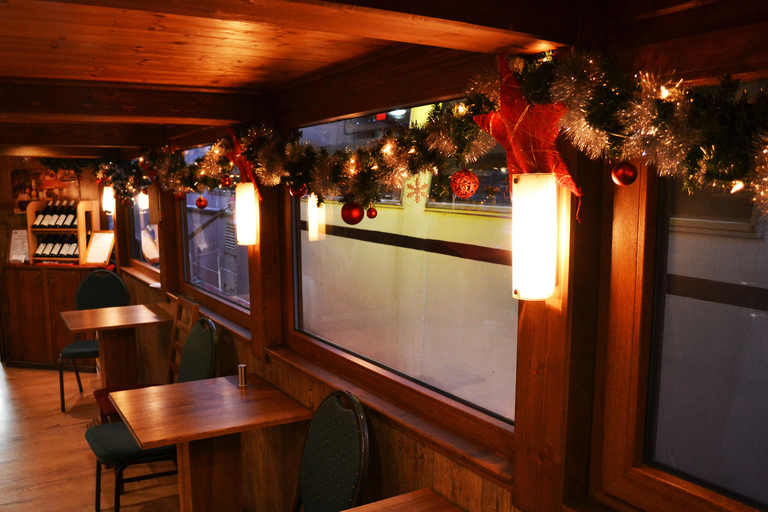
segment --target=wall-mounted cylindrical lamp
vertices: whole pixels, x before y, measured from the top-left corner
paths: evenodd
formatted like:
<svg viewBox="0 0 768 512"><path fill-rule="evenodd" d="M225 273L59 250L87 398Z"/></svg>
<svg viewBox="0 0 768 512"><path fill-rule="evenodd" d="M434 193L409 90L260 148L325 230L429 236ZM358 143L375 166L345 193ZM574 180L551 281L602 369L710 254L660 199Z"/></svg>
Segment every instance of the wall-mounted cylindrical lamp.
<svg viewBox="0 0 768 512"><path fill-rule="evenodd" d="M237 184L235 192L235 198L236 202L235 207L236 233L238 245L256 245L259 241L259 205L255 186L253 182L245 182Z"/></svg>
<svg viewBox="0 0 768 512"><path fill-rule="evenodd" d="M148 194L144 192L140 192L137 196L137 200L138 206L140 210L145 211L149 209L149 198Z"/></svg>
<svg viewBox="0 0 768 512"><path fill-rule="evenodd" d="M558 240L558 218L557 187L555 175L548 173L525 173L512 176L512 282L514 298L521 300L545 300L553 295L556 283Z"/></svg>
<svg viewBox="0 0 768 512"><path fill-rule="evenodd" d="M318 200L316 194L309 194L307 201L307 219L308 241L315 241L325 239L325 210L318 205Z"/></svg>
<svg viewBox="0 0 768 512"><path fill-rule="evenodd" d="M111 186L106 186L103 188L102 199L102 211L109 213L113 213L115 210L115 201L114 192Z"/></svg>

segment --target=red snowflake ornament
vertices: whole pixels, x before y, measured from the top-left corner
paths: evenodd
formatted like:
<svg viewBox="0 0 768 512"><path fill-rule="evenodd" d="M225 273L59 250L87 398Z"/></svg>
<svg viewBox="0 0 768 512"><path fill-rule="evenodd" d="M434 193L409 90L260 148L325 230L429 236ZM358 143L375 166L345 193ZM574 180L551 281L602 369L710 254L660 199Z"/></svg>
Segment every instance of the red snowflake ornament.
<svg viewBox="0 0 768 512"><path fill-rule="evenodd" d="M519 85L504 56L498 56L501 85L499 111L474 117L474 121L504 146L507 152L507 161L510 174L545 172L551 172L556 175L558 184L565 187L577 196L581 196L581 192L570 175L555 146L555 140L559 132L558 121L568 110L562 103L546 104L529 104L520 89Z"/></svg>
<svg viewBox="0 0 768 512"><path fill-rule="evenodd" d="M413 199L418 204L421 198L427 196L428 192L428 182L424 184L420 183L420 176L417 176L415 181L410 185L408 186L409 190L407 197Z"/></svg>

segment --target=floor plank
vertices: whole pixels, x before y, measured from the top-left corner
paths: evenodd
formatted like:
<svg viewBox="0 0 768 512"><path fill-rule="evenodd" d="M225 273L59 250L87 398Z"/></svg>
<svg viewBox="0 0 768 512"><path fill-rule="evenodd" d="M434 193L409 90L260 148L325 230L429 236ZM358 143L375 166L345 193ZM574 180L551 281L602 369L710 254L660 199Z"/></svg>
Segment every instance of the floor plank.
<svg viewBox="0 0 768 512"><path fill-rule="evenodd" d="M78 391L74 373L65 372L66 414L60 411L57 371L11 368L0 367L0 445L0 510L7 512L45 511L50 512L82 512L94 510L95 477L95 459L84 437L84 431L98 420L98 409L93 398L93 390L100 386L100 381L95 373L82 374L84 390L82 396ZM121 509L127 512L162 512L179 510L177 477L173 476L127 484L126 493L121 498ZM111 469L103 474L102 511L113 510L114 475ZM128 476L148 471L148 466L137 466L126 471ZM172 468L172 463L150 465L152 472Z"/></svg>

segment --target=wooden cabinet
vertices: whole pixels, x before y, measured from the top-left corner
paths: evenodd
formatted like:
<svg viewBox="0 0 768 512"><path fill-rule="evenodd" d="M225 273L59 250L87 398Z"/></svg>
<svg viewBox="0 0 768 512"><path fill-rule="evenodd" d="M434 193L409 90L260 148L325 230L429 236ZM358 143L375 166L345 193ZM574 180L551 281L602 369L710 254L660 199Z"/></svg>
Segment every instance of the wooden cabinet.
<svg viewBox="0 0 768 512"><path fill-rule="evenodd" d="M75 340L75 335L69 332L60 316L60 312L75 309L75 292L81 280L92 269L77 267L54 267L6 264L3 269L6 287L6 326L4 354L4 361L11 363L26 363L44 365L58 364L58 356L61 349L69 343Z"/></svg>

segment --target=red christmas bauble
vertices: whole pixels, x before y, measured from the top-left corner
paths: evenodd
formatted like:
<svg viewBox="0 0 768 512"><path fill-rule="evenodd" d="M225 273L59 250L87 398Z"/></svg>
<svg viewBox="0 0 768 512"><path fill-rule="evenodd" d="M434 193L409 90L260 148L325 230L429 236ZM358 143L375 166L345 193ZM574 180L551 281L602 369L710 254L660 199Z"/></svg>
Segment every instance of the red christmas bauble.
<svg viewBox="0 0 768 512"><path fill-rule="evenodd" d="M353 225L357 224L362 221L364 215L364 211L362 207L355 202L349 202L344 205L341 210L341 216L344 221L348 224Z"/></svg>
<svg viewBox="0 0 768 512"><path fill-rule="evenodd" d="M366 216L371 219L377 218L378 212L375 207L369 207L366 212Z"/></svg>
<svg viewBox="0 0 768 512"><path fill-rule="evenodd" d="M101 178L97 178L96 181L97 184L101 184L103 181L103 179Z"/></svg>
<svg viewBox="0 0 768 512"><path fill-rule="evenodd" d="M462 199L466 199L475 194L479 186L479 181L476 175L465 168L454 174L451 178L450 185L453 192L456 196Z"/></svg>
<svg viewBox="0 0 768 512"><path fill-rule="evenodd" d="M298 199L303 198L307 191L307 187L306 185L302 185L298 187L293 187L290 189L290 193L292 197L294 197Z"/></svg>
<svg viewBox="0 0 768 512"><path fill-rule="evenodd" d="M633 184L638 175L638 170L633 164L627 161L623 161L614 166L611 173L612 179L617 186L627 186Z"/></svg>
<svg viewBox="0 0 768 512"><path fill-rule="evenodd" d="M82 175L78 175L77 178L78 181L82 181L83 177Z"/></svg>
<svg viewBox="0 0 768 512"><path fill-rule="evenodd" d="M183 201L186 197L186 192L182 191L178 191L174 193L174 198L178 201Z"/></svg>
<svg viewBox="0 0 768 512"><path fill-rule="evenodd" d="M231 176L227 175L226 175L221 178L221 183L222 187L229 187L233 184L233 180Z"/></svg>
<svg viewBox="0 0 768 512"><path fill-rule="evenodd" d="M200 209L202 209L206 208L208 204L208 200L202 196L201 196L195 201L196 206Z"/></svg>
<svg viewBox="0 0 768 512"><path fill-rule="evenodd" d="M56 172L51 172L50 174L50 178L55 179L56 177Z"/></svg>

